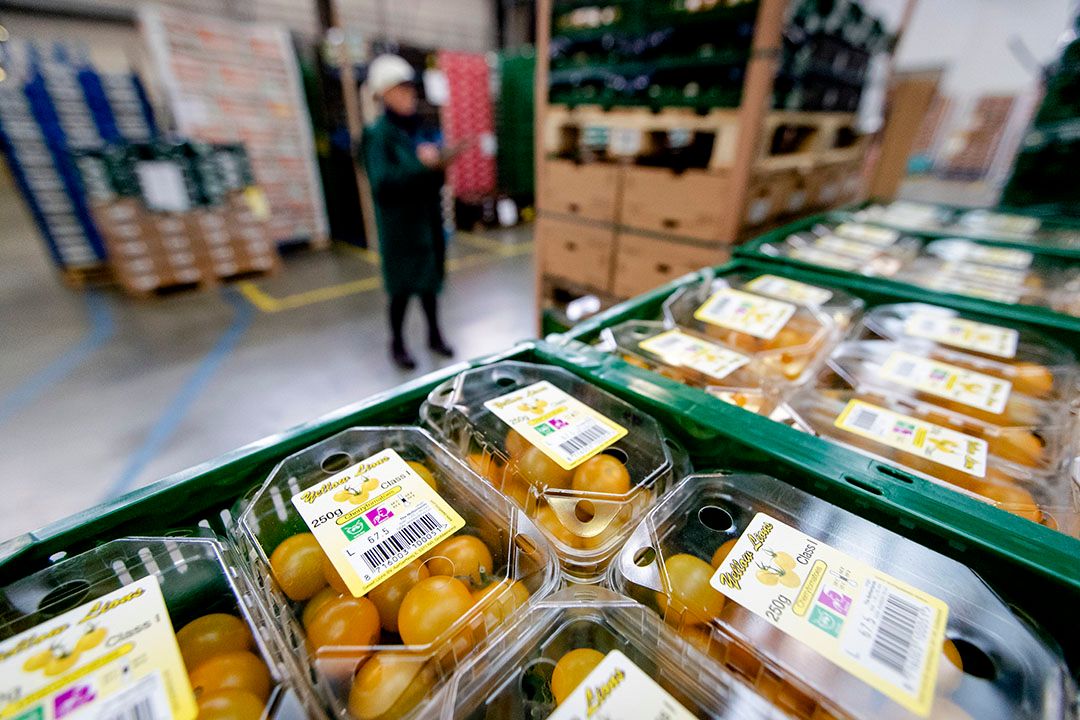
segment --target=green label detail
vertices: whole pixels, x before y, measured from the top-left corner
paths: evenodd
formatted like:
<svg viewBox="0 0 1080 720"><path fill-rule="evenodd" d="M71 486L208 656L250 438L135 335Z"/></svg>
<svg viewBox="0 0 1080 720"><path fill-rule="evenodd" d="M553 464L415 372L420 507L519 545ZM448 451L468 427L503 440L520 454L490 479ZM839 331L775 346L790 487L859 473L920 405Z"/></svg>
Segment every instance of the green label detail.
<svg viewBox="0 0 1080 720"><path fill-rule="evenodd" d="M346 538L350 541L368 531L370 527L367 522L362 516L357 518L342 526L341 529Z"/></svg>

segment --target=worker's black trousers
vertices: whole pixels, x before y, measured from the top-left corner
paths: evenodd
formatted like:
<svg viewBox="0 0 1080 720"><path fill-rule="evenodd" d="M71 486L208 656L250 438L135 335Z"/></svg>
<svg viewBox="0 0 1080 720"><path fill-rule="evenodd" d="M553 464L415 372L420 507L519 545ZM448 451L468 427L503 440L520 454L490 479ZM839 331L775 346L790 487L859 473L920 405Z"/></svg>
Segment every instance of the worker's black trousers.
<svg viewBox="0 0 1080 720"><path fill-rule="evenodd" d="M401 293L390 296L389 312L391 328L393 347L397 349L404 349L403 325L411 294L412 293ZM419 293L423 310L426 318L428 329L429 344L434 345L443 343L437 315L437 295L433 292Z"/></svg>

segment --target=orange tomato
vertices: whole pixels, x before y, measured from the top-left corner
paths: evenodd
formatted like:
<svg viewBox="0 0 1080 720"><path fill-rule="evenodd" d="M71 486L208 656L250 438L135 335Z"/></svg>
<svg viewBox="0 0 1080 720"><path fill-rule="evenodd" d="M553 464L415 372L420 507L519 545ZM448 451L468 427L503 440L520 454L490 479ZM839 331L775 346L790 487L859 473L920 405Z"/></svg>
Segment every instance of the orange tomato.
<svg viewBox="0 0 1080 720"><path fill-rule="evenodd" d="M285 539L273 552L270 558L270 564L275 579L282 590L292 601L303 601L312 597L327 584L322 568L324 553L312 533L301 533Z"/></svg>
<svg viewBox="0 0 1080 720"><path fill-rule="evenodd" d="M396 633L398 629L398 615L402 601L409 590L420 581L429 577L430 573L427 566L419 559L408 564L393 575L368 592L367 596L374 604L378 612L382 627L387 631Z"/></svg>
<svg viewBox="0 0 1080 720"><path fill-rule="evenodd" d="M248 651L239 651L220 654L212 657L202 663L189 674L191 685L197 697L224 690L244 691L256 696L263 704L268 699L271 685L271 679L267 667L259 657Z"/></svg>
<svg viewBox="0 0 1080 720"><path fill-rule="evenodd" d="M570 487L571 481L571 471L565 470L535 446L529 446L515 460L516 467L522 478L534 486L565 489Z"/></svg>
<svg viewBox="0 0 1080 720"><path fill-rule="evenodd" d="M469 535L456 535L441 542L423 556L430 575L455 577L467 582L474 587L479 587L487 583L493 571L494 562L490 550L479 538Z"/></svg>
<svg viewBox="0 0 1080 720"><path fill-rule="evenodd" d="M330 602L344 596L331 587L325 587L309 600L306 603L303 609L301 620L303 626L306 630L314 619L318 612Z"/></svg>
<svg viewBox="0 0 1080 720"><path fill-rule="evenodd" d="M1003 510L1036 523L1042 521L1042 513L1033 496L1027 491L1013 483L1001 484L989 482L978 482L973 490L979 494L999 504Z"/></svg>
<svg viewBox="0 0 1080 720"><path fill-rule="evenodd" d="M213 613L195 619L176 632L176 639L186 666L190 671L210 657L230 652L248 650L254 648L254 639L247 625L239 618L233 615L222 613Z"/></svg>
<svg viewBox="0 0 1080 720"><path fill-rule="evenodd" d="M1014 428L1003 429L999 437L991 438L988 445L991 452L1006 460L1030 467L1037 467L1043 463L1044 442L1032 433L1026 430Z"/></svg>
<svg viewBox="0 0 1080 720"><path fill-rule="evenodd" d="M572 477L571 488L578 491L604 493L621 495L630 491L630 476L625 465L613 456L605 454L599 454L586 461L576 468Z"/></svg>
<svg viewBox="0 0 1080 720"><path fill-rule="evenodd" d="M467 586L456 578L444 576L433 576L420 581L407 592L401 604L398 616L398 632L406 645L424 645L432 642L469 611L473 604L473 598Z"/></svg>
<svg viewBox="0 0 1080 720"><path fill-rule="evenodd" d="M1042 365L1028 362L1018 362L1013 365L1012 381L1015 390L1024 394L1038 396L1047 396L1053 391L1054 379L1049 369Z"/></svg>
<svg viewBox="0 0 1080 720"><path fill-rule="evenodd" d="M259 720L262 716L265 704L254 694L248 691L227 689L202 694L198 699L198 720Z"/></svg>
<svg viewBox="0 0 1080 720"><path fill-rule="evenodd" d="M380 620L378 612L372 601L365 597L359 598L346 596L327 603L315 616L307 630L307 639L313 651L334 647L353 648L377 644L380 636ZM350 657L364 657L363 653L350 652Z"/></svg>
<svg viewBox="0 0 1080 720"><path fill-rule="evenodd" d="M428 693L435 683L436 677L433 665L425 658L407 654L383 651L375 654L361 666L353 680L348 699L348 712L357 720L389 720L402 717L415 707Z"/></svg>
<svg viewBox="0 0 1080 720"><path fill-rule="evenodd" d="M578 648L565 653L556 664L552 672L551 681L551 690L557 704L561 704L586 678L591 671L604 659L605 655L592 648Z"/></svg>
<svg viewBox="0 0 1080 720"><path fill-rule="evenodd" d="M736 543L738 538L733 538L720 545L714 553L711 559L711 566L715 569L719 568Z"/></svg>
<svg viewBox="0 0 1080 720"><path fill-rule="evenodd" d="M428 486L437 491L438 489L436 480L431 470L423 463L418 461L410 460L411 461L406 461L407 465L423 479Z"/></svg>
<svg viewBox="0 0 1080 720"><path fill-rule="evenodd" d="M711 587L709 581L713 573L713 568L702 559L686 554L676 554L666 559L664 563L667 577L666 592L656 592L656 600L659 608L665 619L674 624L706 624L719 615L725 600L724 596ZM669 608L676 615L668 616Z"/></svg>

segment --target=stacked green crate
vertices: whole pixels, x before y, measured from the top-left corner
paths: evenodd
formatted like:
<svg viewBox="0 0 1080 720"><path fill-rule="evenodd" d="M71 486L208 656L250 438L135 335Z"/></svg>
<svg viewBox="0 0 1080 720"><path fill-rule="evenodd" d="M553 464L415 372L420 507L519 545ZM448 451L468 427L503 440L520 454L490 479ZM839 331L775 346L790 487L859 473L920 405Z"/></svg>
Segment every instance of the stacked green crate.
<svg viewBox="0 0 1080 720"><path fill-rule="evenodd" d="M497 155L498 184L501 191L516 198L526 200L534 195L534 77L536 62L535 50L531 45L520 48L504 50L499 53L499 99L496 106L496 130L498 146L501 150Z"/></svg>

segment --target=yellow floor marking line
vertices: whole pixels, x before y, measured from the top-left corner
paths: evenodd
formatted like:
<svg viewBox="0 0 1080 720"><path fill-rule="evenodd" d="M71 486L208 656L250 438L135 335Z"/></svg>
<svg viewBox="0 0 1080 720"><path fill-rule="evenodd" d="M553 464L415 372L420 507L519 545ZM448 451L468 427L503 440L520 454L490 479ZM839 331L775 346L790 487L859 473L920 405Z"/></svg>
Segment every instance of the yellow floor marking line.
<svg viewBox="0 0 1080 720"><path fill-rule="evenodd" d="M346 251L359 256L369 263L375 265L380 264L380 254L374 249L359 247L343 242L338 245Z"/></svg>
<svg viewBox="0 0 1080 720"><path fill-rule="evenodd" d="M532 242L511 244L503 243L471 233L463 231L456 231L455 238L476 248L504 257L512 257L530 252L532 248Z"/></svg>

